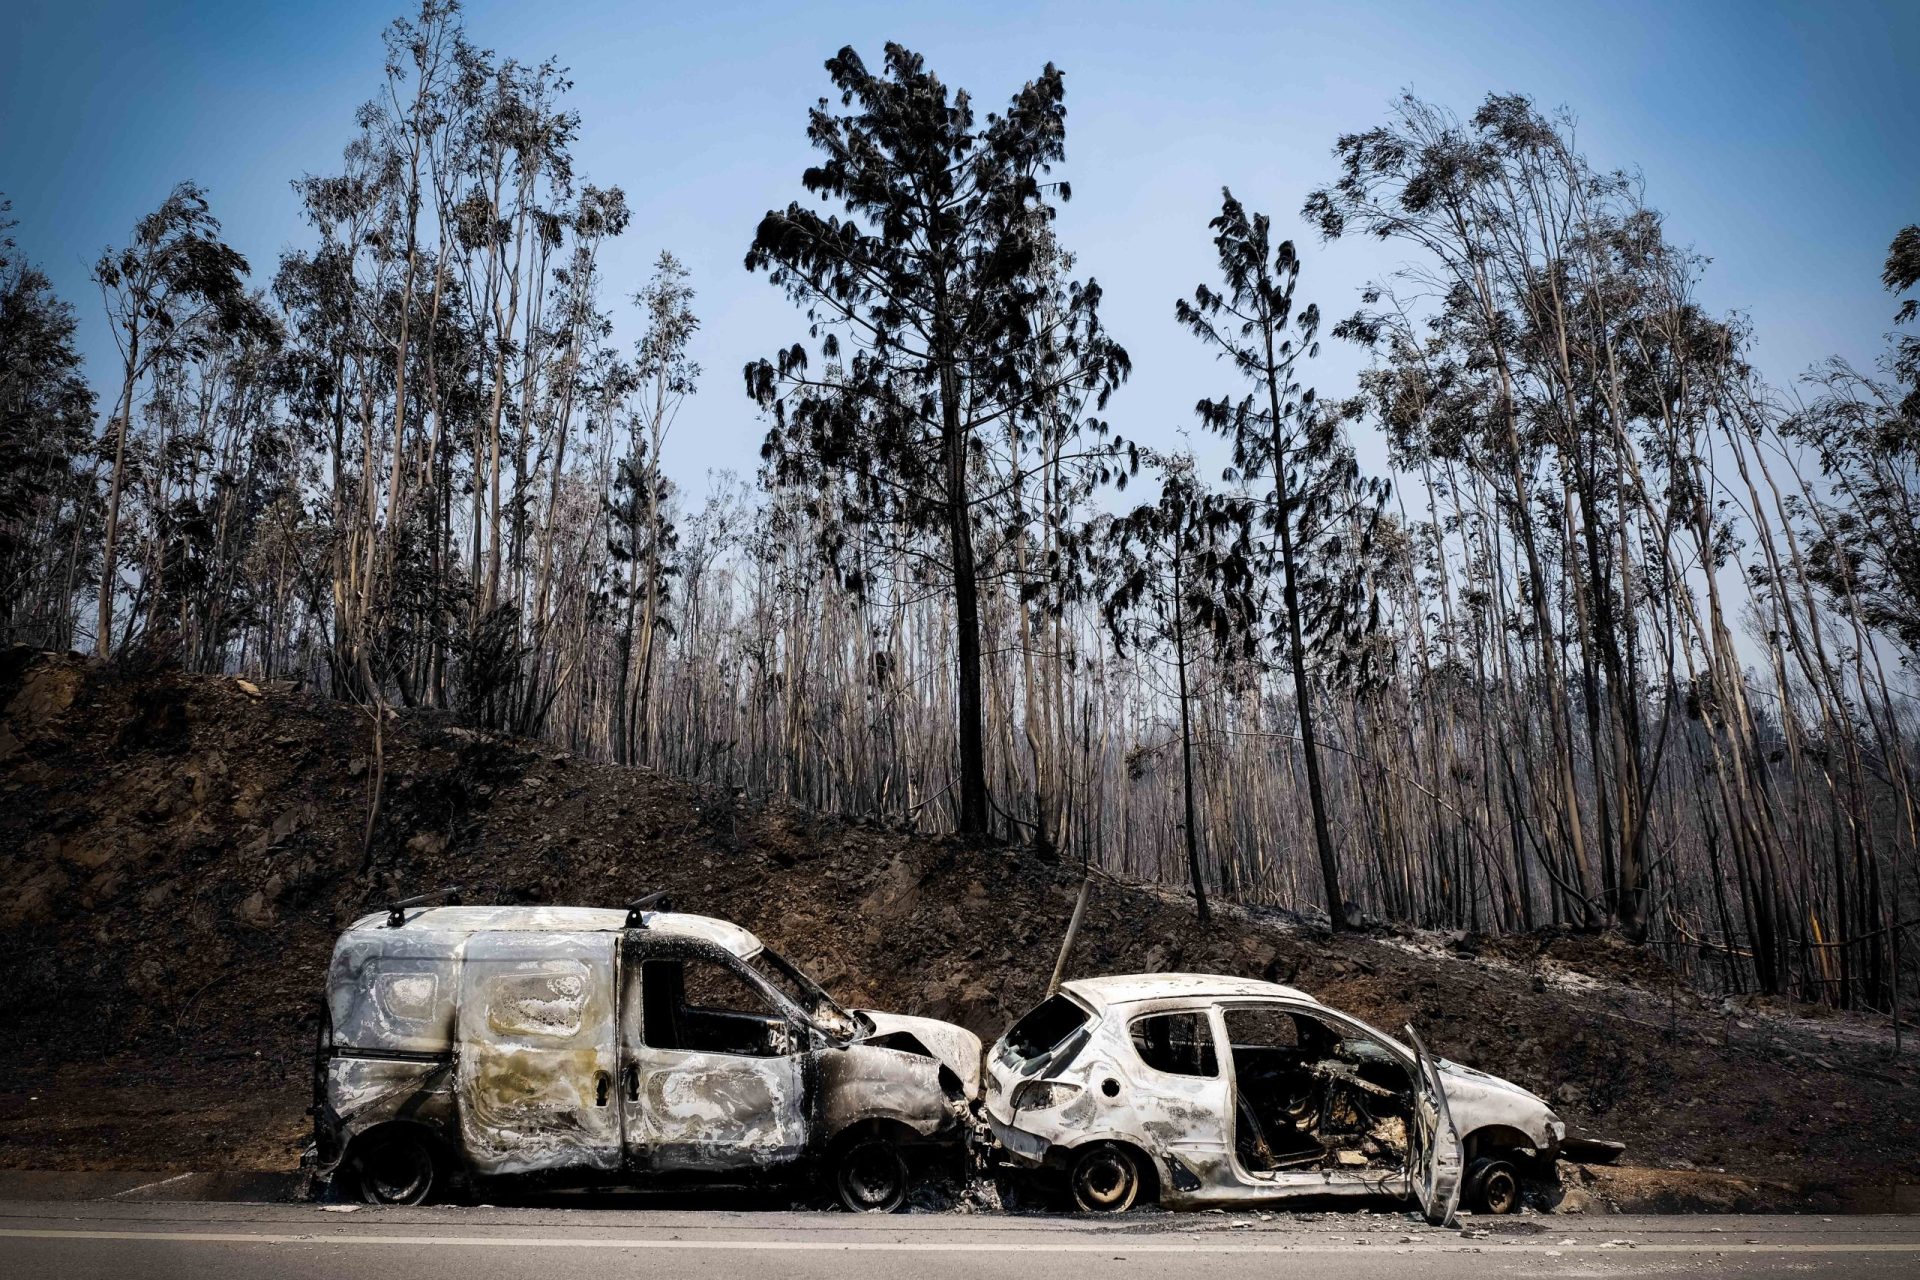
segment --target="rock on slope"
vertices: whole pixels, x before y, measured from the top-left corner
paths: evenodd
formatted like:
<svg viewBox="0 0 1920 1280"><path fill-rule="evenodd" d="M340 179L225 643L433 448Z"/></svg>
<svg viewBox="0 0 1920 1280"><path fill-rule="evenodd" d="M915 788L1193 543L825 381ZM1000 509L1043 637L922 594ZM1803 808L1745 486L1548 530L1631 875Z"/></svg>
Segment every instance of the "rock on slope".
<svg viewBox="0 0 1920 1280"><path fill-rule="evenodd" d="M478 735L428 713L404 713L387 727L386 804L370 853L361 848L372 770L368 713L289 688L228 679L86 667L79 659L12 650L0 664L0 973L0 1167L278 1167L296 1160L307 1099L307 1050L328 949L339 926L390 896L459 882L469 900L618 904L654 887L672 890L679 907L738 919L806 966L847 1002L955 1019L991 1039L1043 992L1080 874L1017 850L977 847L738 799L725 790L577 760L538 745ZM1178 894L1097 879L1071 973L1211 970L1290 981L1385 1028L1414 1020L1440 1053L1512 1078L1550 1097L1575 1128L1629 1142L1635 1161L1828 1188L1920 1181L1920 1090L1909 1064L1888 1065L1883 1026L1747 1002L1725 1012L1675 988L1657 962L1604 936L1485 940L1407 933L1331 938L1277 914L1230 910L1204 929Z"/></svg>

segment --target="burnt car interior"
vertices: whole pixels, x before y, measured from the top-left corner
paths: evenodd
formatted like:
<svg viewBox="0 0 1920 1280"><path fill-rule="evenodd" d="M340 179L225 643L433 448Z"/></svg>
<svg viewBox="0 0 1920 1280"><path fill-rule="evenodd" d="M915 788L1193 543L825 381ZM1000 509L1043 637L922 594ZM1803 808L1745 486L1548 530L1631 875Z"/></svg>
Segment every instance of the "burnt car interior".
<svg viewBox="0 0 1920 1280"><path fill-rule="evenodd" d="M643 1032L645 1043L651 1048L757 1057L780 1057L791 1051L788 1023L765 995L734 969L709 958L690 956L685 958L649 959L641 967Z"/></svg>
<svg viewBox="0 0 1920 1280"><path fill-rule="evenodd" d="M1412 1080L1398 1060L1374 1040L1308 1015L1274 1008L1248 1007L1224 1011L1235 1076L1235 1149L1242 1166L1251 1172L1331 1168L1397 1173L1406 1167Z"/></svg>

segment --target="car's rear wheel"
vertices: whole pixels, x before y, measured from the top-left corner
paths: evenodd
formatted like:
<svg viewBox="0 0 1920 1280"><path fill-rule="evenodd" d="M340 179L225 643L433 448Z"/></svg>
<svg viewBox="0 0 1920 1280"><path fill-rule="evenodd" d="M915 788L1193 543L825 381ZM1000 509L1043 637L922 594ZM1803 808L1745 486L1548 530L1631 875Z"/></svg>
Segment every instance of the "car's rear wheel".
<svg viewBox="0 0 1920 1280"><path fill-rule="evenodd" d="M907 1160L897 1144L883 1137L869 1136L854 1141L841 1152L835 1164L835 1188L838 1200L843 1207L854 1212L889 1213L899 1210L905 1203L911 1184Z"/></svg>
<svg viewBox="0 0 1920 1280"><path fill-rule="evenodd" d="M1512 1163L1497 1159L1483 1159L1475 1162L1468 1172L1466 1201L1477 1212L1499 1215L1515 1212L1521 1206L1522 1196L1519 1173Z"/></svg>
<svg viewBox="0 0 1920 1280"><path fill-rule="evenodd" d="M1127 1148L1111 1143L1097 1143L1077 1153L1069 1170L1069 1184L1075 1205L1083 1212L1109 1214L1124 1213L1133 1207L1140 1194L1142 1175L1138 1156Z"/></svg>
<svg viewBox="0 0 1920 1280"><path fill-rule="evenodd" d="M356 1145L352 1158L353 1179L360 1198L366 1203L385 1205L415 1205L427 1202L436 1192L440 1178L434 1151L422 1137L401 1129L372 1135Z"/></svg>

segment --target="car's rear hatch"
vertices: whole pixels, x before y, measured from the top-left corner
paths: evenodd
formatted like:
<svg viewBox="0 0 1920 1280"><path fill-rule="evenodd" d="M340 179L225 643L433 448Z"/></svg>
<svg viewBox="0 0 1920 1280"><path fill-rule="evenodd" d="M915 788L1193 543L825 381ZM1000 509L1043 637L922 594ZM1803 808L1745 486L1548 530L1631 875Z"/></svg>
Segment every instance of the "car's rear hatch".
<svg viewBox="0 0 1920 1280"><path fill-rule="evenodd" d="M1049 1074L1071 1061L1087 1038L1094 1023L1094 1011L1064 990L1050 997L1020 1018L996 1044L988 1055L983 1103L990 1117L1003 1124L1013 1123L1012 1096L1022 1082Z"/></svg>

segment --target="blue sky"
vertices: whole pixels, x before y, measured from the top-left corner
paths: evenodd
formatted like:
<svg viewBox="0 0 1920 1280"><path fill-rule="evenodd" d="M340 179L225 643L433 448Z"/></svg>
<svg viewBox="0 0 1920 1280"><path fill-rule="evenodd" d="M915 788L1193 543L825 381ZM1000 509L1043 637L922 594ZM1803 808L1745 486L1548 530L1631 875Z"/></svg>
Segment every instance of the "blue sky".
<svg viewBox="0 0 1920 1280"><path fill-rule="evenodd" d="M623 337L638 334L628 295L664 247L692 268L705 379L669 445L668 469L697 495L709 467L752 473L762 429L740 387L741 365L801 336L798 314L740 261L760 214L799 195L806 108L828 88L820 63L847 42L875 60L889 38L919 49L942 76L991 108L1049 60L1067 72L1070 204L1059 222L1063 240L1106 289L1106 323L1134 355L1135 377L1110 405L1115 428L1150 443L1175 444L1197 398L1232 389L1231 378L1172 321L1172 300L1210 276L1208 230L1222 183L1304 242L1302 293L1336 316L1352 308L1360 284L1393 269L1398 250L1355 241L1318 246L1296 219L1304 193L1331 176L1334 137L1375 124L1402 88L1467 113L1488 91L1517 91L1576 112L1586 152L1608 166L1637 168L1676 238L1711 257L1705 300L1752 317L1761 367L1779 383L1831 353L1869 364L1881 350L1895 304L1876 284L1888 240L1920 214L1920 4L1190 4L730 4L497 4L474 0L466 21L476 43L529 61L551 56L571 69L582 123L576 170L596 183L622 185L635 212L630 231L604 258ZM380 83L380 32L403 0L336 0L324 5L7 0L9 37L0 43L0 191L13 199L21 247L81 310L85 349L98 379L112 360L88 266L179 179L197 179L263 285L281 250L307 242L289 181L335 167L355 109ZM1325 396L1349 391L1361 357L1332 343L1310 377Z"/></svg>

